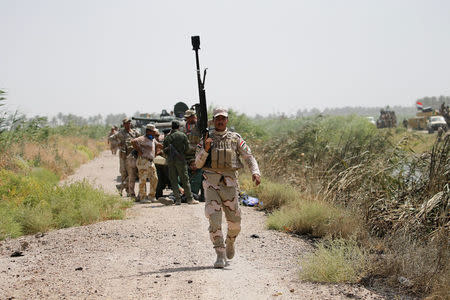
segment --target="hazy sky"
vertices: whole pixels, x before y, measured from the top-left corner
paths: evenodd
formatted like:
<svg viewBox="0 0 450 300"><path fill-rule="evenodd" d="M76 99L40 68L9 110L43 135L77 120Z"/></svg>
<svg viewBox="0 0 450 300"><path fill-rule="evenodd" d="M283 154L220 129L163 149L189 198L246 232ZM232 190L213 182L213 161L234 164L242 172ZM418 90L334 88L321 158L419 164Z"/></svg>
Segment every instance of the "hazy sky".
<svg viewBox="0 0 450 300"><path fill-rule="evenodd" d="M206 86L207 101L217 106L231 107L248 114L295 113L298 109L352 106L413 105L415 99L425 96L450 95L450 0L399 1L331 0L213 1L181 0L177 1L47 0L0 0L0 87L8 92L9 109L18 109L28 115L53 115L59 112L87 115L114 113L153 112L171 108L175 102L182 100L190 105L198 101L194 55L190 40L191 35L201 35L200 60L202 67L208 67Z"/></svg>

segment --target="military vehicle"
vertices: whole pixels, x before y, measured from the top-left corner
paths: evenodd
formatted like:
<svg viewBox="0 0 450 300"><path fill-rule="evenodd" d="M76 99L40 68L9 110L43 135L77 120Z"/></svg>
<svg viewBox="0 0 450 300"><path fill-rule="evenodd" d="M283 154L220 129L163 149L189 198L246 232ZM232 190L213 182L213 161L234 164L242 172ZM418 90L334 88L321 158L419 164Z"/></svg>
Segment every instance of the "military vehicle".
<svg viewBox="0 0 450 300"><path fill-rule="evenodd" d="M180 130L183 131L185 130L185 124L184 115L185 111L190 108L183 102L179 102L174 105L174 110L170 113L165 109L163 109L159 117L153 118L148 114L145 116L136 117L132 117L136 125L136 129L140 131L141 134L145 134L145 128L148 123L153 123L158 130L162 133L165 129L171 129L171 124L173 120L178 120L180 124Z"/></svg>
<svg viewBox="0 0 450 300"><path fill-rule="evenodd" d="M437 116L433 116L429 117L427 123L427 127L428 133L432 133L440 128L445 132L447 131L447 123L444 117L439 115Z"/></svg>
<svg viewBox="0 0 450 300"><path fill-rule="evenodd" d="M427 124L428 120L430 117L438 115L438 113L430 107L425 107L427 108L419 108L419 111L417 111L416 116L412 118L408 119L408 128L415 130L427 130Z"/></svg>
<svg viewBox="0 0 450 300"><path fill-rule="evenodd" d="M395 128L397 125L397 121L396 116L394 111L390 111L388 106L388 108L386 110L382 109L380 111L380 116L376 122L376 124L377 128Z"/></svg>

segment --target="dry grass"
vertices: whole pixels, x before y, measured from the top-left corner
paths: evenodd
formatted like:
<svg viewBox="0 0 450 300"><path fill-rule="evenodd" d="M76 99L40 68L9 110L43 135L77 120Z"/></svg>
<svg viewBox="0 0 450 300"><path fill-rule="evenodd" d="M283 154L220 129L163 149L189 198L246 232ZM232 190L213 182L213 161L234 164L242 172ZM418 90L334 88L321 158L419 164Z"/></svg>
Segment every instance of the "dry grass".
<svg viewBox="0 0 450 300"><path fill-rule="evenodd" d="M51 136L46 143L40 143L31 141L12 145L2 157L0 161L0 168L18 171L22 170L27 166L45 167L63 178L72 173L76 168L97 156L102 151L107 148L104 142L85 137Z"/></svg>
<svg viewBox="0 0 450 300"><path fill-rule="evenodd" d="M301 279L317 282L336 283L344 282L353 283L358 282L364 273L367 266L367 256L362 248L360 248L354 240L344 239L335 239L333 240L325 240L317 244L317 250L309 255L301 262L302 268L300 275Z"/></svg>
<svg viewBox="0 0 450 300"><path fill-rule="evenodd" d="M318 118L300 123L296 130L273 137L270 143L264 142L252 147L262 170L263 178L275 178L284 185L269 183L259 189L250 189L244 182L242 186L265 199L263 207L273 214L269 218L269 227L278 229L319 236L356 236L358 243L369 250L363 252L371 258L367 268L369 275L381 275L390 284L401 290L414 293L421 296L435 295L436 299L446 294L444 287L449 285L448 251L450 218L449 210L450 180L450 135L437 142L436 136L399 130L377 130L355 118ZM408 287L398 281L400 277L408 278ZM375 248L371 247L374 238L378 242ZM351 218L355 215L360 216L359 221Z"/></svg>

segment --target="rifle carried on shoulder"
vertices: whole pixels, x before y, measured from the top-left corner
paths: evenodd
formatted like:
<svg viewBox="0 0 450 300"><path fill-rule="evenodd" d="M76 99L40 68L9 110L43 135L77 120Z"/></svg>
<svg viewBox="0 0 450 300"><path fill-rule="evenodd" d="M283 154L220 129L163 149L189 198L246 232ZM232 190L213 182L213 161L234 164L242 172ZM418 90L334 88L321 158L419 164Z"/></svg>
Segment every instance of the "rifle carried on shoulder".
<svg viewBox="0 0 450 300"><path fill-rule="evenodd" d="M208 137L209 132L208 131L208 118L206 100L205 87L204 87L206 75L206 69L204 70L203 79L201 78L199 58L198 51L200 48L200 36L191 36L192 45L195 52L196 62L196 69L198 86L199 94L199 103L195 104L194 106L198 117L197 126L199 129L202 136L203 144Z"/></svg>

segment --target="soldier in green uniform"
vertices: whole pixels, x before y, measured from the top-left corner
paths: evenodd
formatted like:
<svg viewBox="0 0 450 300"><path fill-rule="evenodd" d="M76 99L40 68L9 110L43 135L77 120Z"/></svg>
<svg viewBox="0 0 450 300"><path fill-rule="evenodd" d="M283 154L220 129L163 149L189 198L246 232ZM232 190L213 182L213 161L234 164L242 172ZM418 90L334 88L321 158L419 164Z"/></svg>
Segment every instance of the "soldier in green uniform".
<svg viewBox="0 0 450 300"><path fill-rule="evenodd" d="M188 139L185 133L179 131L179 121L172 121L172 132L164 139L163 148L164 153L167 155L167 162L169 170L169 176L173 192L176 200L175 205L181 205L181 195L178 186L178 178L179 178L184 189L188 204L198 204L199 202L193 199L190 186L187 167L188 168L185 155L189 148L189 144ZM172 203L162 203L167 205Z"/></svg>
<svg viewBox="0 0 450 300"><path fill-rule="evenodd" d="M133 148L131 144L131 140L139 136L138 132L131 128L131 120L126 117L123 121L123 128L118 132L111 137L111 139L117 140L120 151L119 156L120 164L121 184L117 185L116 186L121 195L124 188L129 196L135 196L134 192L134 182L133 185L133 189L130 190L130 179L136 180L136 173L133 177L133 170L137 167L129 164L133 164L133 159L128 158L131 154ZM134 163L135 165L135 158Z"/></svg>
<svg viewBox="0 0 450 300"><path fill-rule="evenodd" d="M209 229L210 237L217 255L217 259L213 266L217 268L224 268L226 264L226 258L230 259L234 257L235 250L234 246L235 240L239 233L241 228L241 213L238 201L238 185L237 170L243 167L241 160L242 159L246 162L252 174L252 179L257 186L261 182L259 167L248 146L244 140L238 133L227 130L228 117L228 113L226 109L218 108L213 111L215 129L206 140L204 145L199 145L195 160L197 168L203 168L204 172L204 177L203 186L205 193L205 213L209 221ZM222 209L224 211L228 226L225 244L222 232ZM211 156L211 164L205 165L208 156Z"/></svg>

